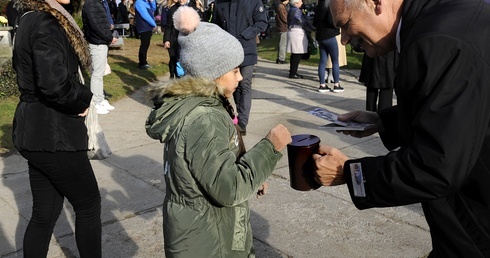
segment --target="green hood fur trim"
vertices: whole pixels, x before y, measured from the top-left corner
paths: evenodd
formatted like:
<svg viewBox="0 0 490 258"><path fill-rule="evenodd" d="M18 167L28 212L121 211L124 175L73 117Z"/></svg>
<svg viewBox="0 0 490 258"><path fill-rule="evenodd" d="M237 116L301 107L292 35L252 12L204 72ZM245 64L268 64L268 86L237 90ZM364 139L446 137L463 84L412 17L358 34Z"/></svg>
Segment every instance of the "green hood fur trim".
<svg viewBox="0 0 490 258"><path fill-rule="evenodd" d="M148 135L152 138L165 142L173 136L176 131L181 125L187 115L198 106L223 106L223 89L213 81L206 79L202 79L190 77L185 78L173 81L163 86L150 88L149 92L153 99L155 106L150 113L146 121L145 127Z"/></svg>

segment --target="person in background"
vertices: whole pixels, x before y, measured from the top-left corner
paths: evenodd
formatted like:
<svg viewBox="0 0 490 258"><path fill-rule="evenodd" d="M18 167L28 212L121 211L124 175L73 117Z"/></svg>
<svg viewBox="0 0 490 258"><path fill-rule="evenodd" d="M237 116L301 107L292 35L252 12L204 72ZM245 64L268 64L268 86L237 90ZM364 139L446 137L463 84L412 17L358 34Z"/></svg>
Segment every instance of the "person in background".
<svg viewBox="0 0 490 258"><path fill-rule="evenodd" d="M172 18L174 14L181 5L181 2L178 0L169 0L167 6L169 10L164 28L163 42L164 46L167 50L169 55L169 67L170 79L180 78L177 74L177 63L180 57L180 47L177 39L179 32L174 26L174 23ZM186 1L183 1L185 5Z"/></svg>
<svg viewBox="0 0 490 258"><path fill-rule="evenodd" d="M108 114L110 111L115 109L115 107L109 104L104 95L104 89L103 78L106 68L109 45L115 43L118 39L113 37L111 30L113 26L108 19L108 6L106 0L85 0L82 10L83 31L86 39L89 44L89 48L92 62L92 70L90 82L90 88L93 94L93 101L98 114Z"/></svg>
<svg viewBox="0 0 490 258"><path fill-rule="evenodd" d="M136 16L135 9L135 5L134 1L136 0L128 0L130 1L128 10L129 14L128 15L130 27L129 30L129 37L132 38L132 37L139 38L135 25L135 14Z"/></svg>
<svg viewBox="0 0 490 258"><path fill-rule="evenodd" d="M180 47L177 39L180 32L174 27L174 22L172 18L177 9L182 6L189 6L194 8L199 14L202 20L203 13L199 11L196 7L196 3L192 1L186 0L169 0L166 7L168 10L167 18L163 28L164 28L163 42L164 46L168 51L169 55L169 67L170 79L180 78L177 72L177 63L180 58Z"/></svg>
<svg viewBox="0 0 490 258"><path fill-rule="evenodd" d="M108 2L110 13L112 20L115 21L117 20L118 10L118 6L116 2L116 0L107 0Z"/></svg>
<svg viewBox="0 0 490 258"><path fill-rule="evenodd" d="M194 8L198 13L200 17L201 21L204 21L205 15L204 17L205 12L204 3L203 5L203 0L194 0Z"/></svg>
<svg viewBox="0 0 490 258"><path fill-rule="evenodd" d="M291 6L288 13L288 22L287 45L287 52L291 53L290 62L289 78L294 79L299 79L304 77L298 73L299 64L304 54L308 53L308 39L305 30L312 31L315 29L310 23L300 8L303 4L302 0L290 0L289 2Z"/></svg>
<svg viewBox="0 0 490 258"><path fill-rule="evenodd" d="M15 28L18 16L18 11L17 9L13 7L15 1L11 0L7 3L6 10L6 14L8 22L8 26ZM11 39L12 41L15 34L15 30L10 30Z"/></svg>
<svg viewBox="0 0 490 258"><path fill-rule="evenodd" d="M337 41L338 49L338 54L339 52L338 58L339 66L340 68L347 65L347 61L346 48L345 46L341 44L341 38L340 34L335 37ZM332 63L330 58L331 57L327 58L326 72L325 76L326 78L325 83L332 83L334 82L333 78L332 67Z"/></svg>
<svg viewBox="0 0 490 258"><path fill-rule="evenodd" d="M157 26L154 17L154 13L156 9L156 4L155 0L136 0L135 5L135 24L136 30L140 39L140 45L138 55L138 68L145 70L152 68L147 61L147 53L150 45L150 41L154 30L156 30Z"/></svg>
<svg viewBox="0 0 490 258"><path fill-rule="evenodd" d="M361 72L359 78L359 82L363 83L366 87L366 110L375 112L392 106L393 100L393 87L395 79L395 70L397 63L397 51L390 51L388 54L371 58L365 52L362 61Z"/></svg>
<svg viewBox="0 0 490 258"><path fill-rule="evenodd" d="M382 56L391 51L399 51L394 88L397 96L397 105L376 112L364 111L354 111L338 116L338 120L374 124L374 128L367 131L343 131L343 133L357 137L365 137L378 132L383 143L390 152L385 155L349 160L339 149L322 145L314 156L317 168L317 181L326 186L346 183L353 203L359 209L378 207L390 207L421 203L425 217L430 228L432 250L428 257L490 257L490 157L490 53L488 43L490 32L490 2L480 0L451 0L429 1L407 0L379 1L351 0L331 0L330 5L334 23L341 28L342 43L361 46L369 57ZM360 168L356 176L355 166Z"/></svg>
<svg viewBox="0 0 490 258"><path fill-rule="evenodd" d="M333 24L332 18L329 7L324 0L319 0L315 9L314 10L315 13L313 23L316 28L316 39L319 43L320 55L320 60L318 66L318 74L320 81L320 85L318 91L322 93L331 92L343 92L344 90L339 83L339 75L340 71L339 64L339 59L338 46L336 36L340 34L340 30ZM325 70L328 56L332 63L332 70L334 82L333 85L333 89L327 86L327 82L325 76Z"/></svg>
<svg viewBox="0 0 490 258"><path fill-rule="evenodd" d="M243 62L240 66L240 71L243 78L234 94L234 101L236 105L238 113L238 125L243 136L246 135L246 129L248 124L252 101L252 82L254 67L258 60L257 53L257 46L256 39L259 34L267 28L268 22L264 7L260 0L238 0L234 1L224 0L216 0L215 5L212 22L216 24L239 40L243 47L245 52L245 57Z"/></svg>
<svg viewBox="0 0 490 258"><path fill-rule="evenodd" d="M88 141L85 120L92 97L90 89L82 84L79 71L81 65L83 69L90 69L91 61L89 49L82 32L73 18L60 4L68 4L70 0L15 0L20 13L13 53L13 67L16 73L20 96L13 122L12 141L17 150L27 161L29 172L29 180L32 197L32 213L23 240L23 255L27 258L46 257L54 227L62 211L65 198L69 201L75 213L75 238L79 258L97 258L102 256L101 245L101 199L95 175L87 155Z"/></svg>
<svg viewBox="0 0 490 258"><path fill-rule="evenodd" d="M209 7L205 10L204 17L204 21L208 22L212 22L212 17L213 17L212 15L214 11L214 0L213 1L209 1L208 6Z"/></svg>
<svg viewBox="0 0 490 258"><path fill-rule="evenodd" d="M127 2L130 0L122 0L118 5L118 13L116 21L117 24L125 24L129 23L129 15L127 7Z"/></svg>
<svg viewBox="0 0 490 258"><path fill-rule="evenodd" d="M277 0L275 1L276 9L276 14L275 19L276 25L276 29L279 33L280 39L278 45L278 53L276 61L276 64L284 64L286 57L287 35L288 29L287 20L288 12L287 7L290 0L281 1Z"/></svg>
<svg viewBox="0 0 490 258"><path fill-rule="evenodd" d="M169 11L169 6L171 6L172 0L164 0L159 3L159 7L157 4L157 9L159 9L160 19L160 25L161 31L163 34L165 25L167 22Z"/></svg>
<svg viewBox="0 0 490 258"><path fill-rule="evenodd" d="M282 125L278 125L253 147L245 152L243 141L235 125L233 107L229 101L242 78L239 67L244 58L244 51L239 41L233 36L214 24L200 21L199 15L192 7L179 7L173 17L175 26L181 32L178 37L181 48L181 62L188 75L180 80L172 80L165 86L152 89L153 99L155 105L147 119L146 130L149 136L164 143L164 167L166 190L163 212L163 225L165 249L165 257L254 257L253 237L250 222L250 209L247 200L256 192L257 197L265 195L268 188L265 182L282 156L280 152L291 140L290 132Z"/></svg>

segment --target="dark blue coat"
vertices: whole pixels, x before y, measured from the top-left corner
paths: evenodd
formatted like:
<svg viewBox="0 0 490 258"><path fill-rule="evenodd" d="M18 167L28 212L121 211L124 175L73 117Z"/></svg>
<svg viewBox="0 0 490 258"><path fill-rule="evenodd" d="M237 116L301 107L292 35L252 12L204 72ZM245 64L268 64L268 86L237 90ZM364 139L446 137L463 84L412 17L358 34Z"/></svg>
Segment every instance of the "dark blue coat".
<svg viewBox="0 0 490 258"><path fill-rule="evenodd" d="M262 2L259 0L216 0L214 10L212 22L216 24L237 38L244 48L245 57L242 66L255 65L257 62L256 36L267 28L268 24L267 17Z"/></svg>
<svg viewBox="0 0 490 258"><path fill-rule="evenodd" d="M135 26L138 33L144 32L151 31L157 26L155 21L154 18L154 13L156 9L156 5L155 0L150 1L148 0L136 0L135 7Z"/></svg>

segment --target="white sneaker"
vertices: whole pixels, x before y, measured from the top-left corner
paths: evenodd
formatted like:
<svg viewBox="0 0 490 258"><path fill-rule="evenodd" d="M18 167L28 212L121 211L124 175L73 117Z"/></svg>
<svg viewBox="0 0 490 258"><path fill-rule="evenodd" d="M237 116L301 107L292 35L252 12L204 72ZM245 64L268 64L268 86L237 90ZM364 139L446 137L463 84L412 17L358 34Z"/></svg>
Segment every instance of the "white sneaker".
<svg viewBox="0 0 490 258"><path fill-rule="evenodd" d="M104 100L99 104L102 104L100 105L106 109L106 110L110 111L115 109L115 107L109 104L110 103L106 100Z"/></svg>
<svg viewBox="0 0 490 258"><path fill-rule="evenodd" d="M103 103L98 103L100 104L95 104L95 107L97 114L107 114L110 112L101 104Z"/></svg>

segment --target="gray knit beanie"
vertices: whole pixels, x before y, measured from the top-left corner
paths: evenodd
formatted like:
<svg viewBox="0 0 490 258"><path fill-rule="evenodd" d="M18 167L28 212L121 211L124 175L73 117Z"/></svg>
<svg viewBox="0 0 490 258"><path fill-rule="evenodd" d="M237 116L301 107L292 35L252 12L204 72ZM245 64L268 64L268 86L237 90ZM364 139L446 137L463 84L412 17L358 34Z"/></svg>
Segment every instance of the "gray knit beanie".
<svg viewBox="0 0 490 258"><path fill-rule="evenodd" d="M211 23L201 22L198 14L193 8L186 6L182 6L173 14L174 25L176 29L180 31L178 38L179 43L181 47L180 62L184 69L186 74L194 77L207 78L214 80L222 76L240 65L244 59L244 51L240 42L233 36L216 25Z"/></svg>

